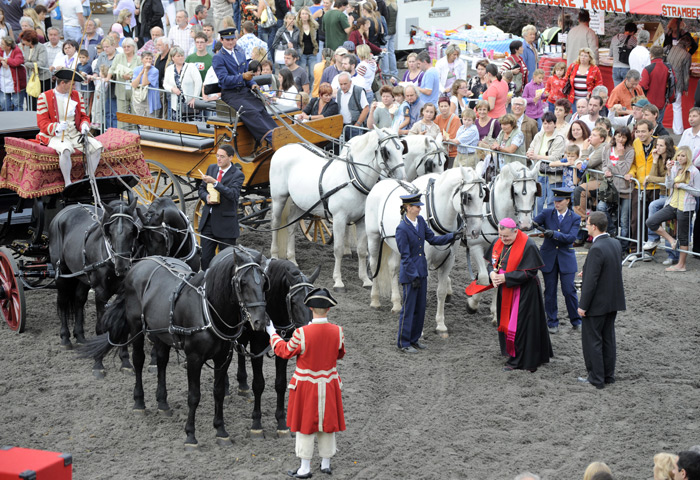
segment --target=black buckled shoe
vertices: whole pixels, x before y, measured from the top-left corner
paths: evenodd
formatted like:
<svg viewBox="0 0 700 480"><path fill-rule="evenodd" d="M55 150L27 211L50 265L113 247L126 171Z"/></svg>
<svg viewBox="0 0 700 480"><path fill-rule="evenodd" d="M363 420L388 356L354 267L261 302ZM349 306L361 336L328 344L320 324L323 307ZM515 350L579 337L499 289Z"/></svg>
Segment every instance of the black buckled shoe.
<svg viewBox="0 0 700 480"><path fill-rule="evenodd" d="M291 477L301 479L305 479L312 478L312 474L313 473L309 472L306 474L298 474L298 469L296 470L289 470L287 471L287 475Z"/></svg>
<svg viewBox="0 0 700 480"><path fill-rule="evenodd" d="M426 349L428 348L426 344L424 344L419 341L410 345L413 347L420 350L424 349Z"/></svg>
<svg viewBox="0 0 700 480"><path fill-rule="evenodd" d="M328 475L332 475L332 470L330 466L327 468L325 468L321 467L320 469L321 473L327 474Z"/></svg>
<svg viewBox="0 0 700 480"><path fill-rule="evenodd" d="M412 354L417 354L418 352L418 350L412 346L407 346L409 347L400 347L399 350L401 353Z"/></svg>

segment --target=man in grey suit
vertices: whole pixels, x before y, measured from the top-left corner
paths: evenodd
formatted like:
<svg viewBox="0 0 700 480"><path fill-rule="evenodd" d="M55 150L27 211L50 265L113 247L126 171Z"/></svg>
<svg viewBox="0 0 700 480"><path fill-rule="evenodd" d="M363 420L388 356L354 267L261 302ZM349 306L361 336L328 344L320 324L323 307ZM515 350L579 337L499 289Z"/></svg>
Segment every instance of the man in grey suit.
<svg viewBox="0 0 700 480"><path fill-rule="evenodd" d="M614 322L618 311L626 310L624 290L622 277L621 252L620 243L607 234L607 216L602 212L593 212L589 217L586 224L589 233L594 239L582 271L583 279L578 311L582 319L582 343L584 359L588 375L577 379L580 383L589 383L599 389L615 381L616 346Z"/></svg>

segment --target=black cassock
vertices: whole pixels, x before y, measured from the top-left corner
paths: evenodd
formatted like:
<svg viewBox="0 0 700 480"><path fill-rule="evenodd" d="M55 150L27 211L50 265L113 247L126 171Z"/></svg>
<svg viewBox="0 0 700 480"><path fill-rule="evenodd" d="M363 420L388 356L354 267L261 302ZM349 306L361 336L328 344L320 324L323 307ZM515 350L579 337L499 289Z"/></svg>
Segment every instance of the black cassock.
<svg viewBox="0 0 700 480"><path fill-rule="evenodd" d="M505 273L505 286L511 288L520 287L517 326L514 342L515 346L515 356L508 359L506 366L516 369L524 369L533 370L543 364L548 363L553 353L547 326L542 293L537 273L544 264L537 247L532 240L528 239L524 248L520 263L514 271ZM508 260L510 250L506 245L497 264L503 270L507 270ZM508 356L506 349L506 336L505 332L499 332L499 340L502 356ZM493 243L485 255L488 265L488 274L495 269L492 260ZM497 312L500 326L502 294L502 288L499 286L497 294Z"/></svg>

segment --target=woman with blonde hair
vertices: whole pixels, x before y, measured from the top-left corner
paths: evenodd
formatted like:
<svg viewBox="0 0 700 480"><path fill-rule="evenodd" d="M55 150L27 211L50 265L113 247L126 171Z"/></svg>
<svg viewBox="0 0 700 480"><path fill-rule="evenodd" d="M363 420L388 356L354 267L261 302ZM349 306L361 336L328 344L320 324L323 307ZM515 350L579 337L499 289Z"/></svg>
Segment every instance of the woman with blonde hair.
<svg viewBox="0 0 700 480"><path fill-rule="evenodd" d="M584 473L583 480L592 480L595 474L601 472L608 473L612 475L612 472L608 466L603 462L593 462L589 464Z"/></svg>
<svg viewBox="0 0 700 480"><path fill-rule="evenodd" d="M372 103L374 100L374 93L372 89L372 85L377 71L377 65L372 56L370 49L368 45L359 45L356 49L356 53L360 61L357 67L356 72L358 76L362 76L364 79L364 87L368 103Z"/></svg>
<svg viewBox="0 0 700 480"><path fill-rule="evenodd" d="M178 119L186 121L194 116L194 101L199 95L202 89L202 80L201 75L195 65L190 63L185 63L185 55L183 49L177 46L170 49L169 63L165 70L163 82L163 88L171 93L170 106L172 111L173 119Z"/></svg>
<svg viewBox="0 0 700 480"><path fill-rule="evenodd" d="M312 18L312 14L308 6L304 6L299 9L296 18L296 25L299 31L299 46L298 50L300 55L299 66L306 69L311 83L313 86L314 78L314 67L317 62L318 46L317 39L318 23Z"/></svg>
<svg viewBox="0 0 700 480"><path fill-rule="evenodd" d="M696 197L700 196L700 171L693 166L691 149L687 146L679 146L673 159L667 161L668 172L665 178L665 182L668 193L668 197L663 208L647 219L646 226L668 241L674 250L680 249L679 260L677 264L666 268L666 272L685 272L690 230L690 221L696 205ZM677 222L677 235L678 239L674 239L660 224L675 218Z"/></svg>
<svg viewBox="0 0 700 480"><path fill-rule="evenodd" d="M653 459L654 463L653 471L653 475L654 480L674 480L673 470L677 463L678 456L674 454L662 452L655 455Z"/></svg>
<svg viewBox="0 0 700 480"><path fill-rule="evenodd" d="M436 62L435 67L439 72L440 91L444 94L449 95L453 85L457 80L466 79L467 73L467 66L464 60L460 59L461 49L456 43L450 43L445 50L445 55Z"/></svg>
<svg viewBox="0 0 700 480"><path fill-rule="evenodd" d="M402 81L414 84L419 85L422 79L424 72L420 68L417 61L417 55L414 51L407 56L406 65L407 63L407 70L404 75Z"/></svg>
<svg viewBox="0 0 700 480"><path fill-rule="evenodd" d="M46 34L43 28L43 23L40 19L36 11L32 8L28 8L23 11L24 16L20 21L20 26L22 26L22 20L26 17L32 20L33 24L33 29L37 34L40 43L46 43Z"/></svg>
<svg viewBox="0 0 700 480"><path fill-rule="evenodd" d="M586 47L579 50L578 57L568 68L565 78L571 86L571 89L568 98L569 102L572 104L573 112L576 112L576 102L582 98L590 98L594 88L603 84L603 80L601 71L596 65L595 58L591 49Z"/></svg>
<svg viewBox="0 0 700 480"><path fill-rule="evenodd" d="M133 14L127 9L123 9L119 12L116 23L122 26L123 32L123 36L126 38L134 38L134 31L131 25L131 21ZM122 44L123 47L123 41Z"/></svg>
<svg viewBox="0 0 700 480"><path fill-rule="evenodd" d="M383 31L383 27L381 19L381 16L374 5L369 2L365 2L362 6L361 13L362 17L367 18L369 22L368 40L375 45L379 46L380 42L380 37L387 34Z"/></svg>

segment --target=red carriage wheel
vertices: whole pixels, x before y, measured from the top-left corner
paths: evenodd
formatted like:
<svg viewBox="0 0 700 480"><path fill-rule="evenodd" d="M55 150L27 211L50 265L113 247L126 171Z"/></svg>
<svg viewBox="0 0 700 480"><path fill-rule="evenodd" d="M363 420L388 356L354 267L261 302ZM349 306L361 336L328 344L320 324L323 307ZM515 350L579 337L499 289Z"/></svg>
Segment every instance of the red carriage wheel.
<svg viewBox="0 0 700 480"><path fill-rule="evenodd" d="M0 250L0 309L5 320L11 329L20 333L25 330L26 307L22 282L14 275L18 270L16 261L14 259L11 252L6 248L2 247Z"/></svg>

